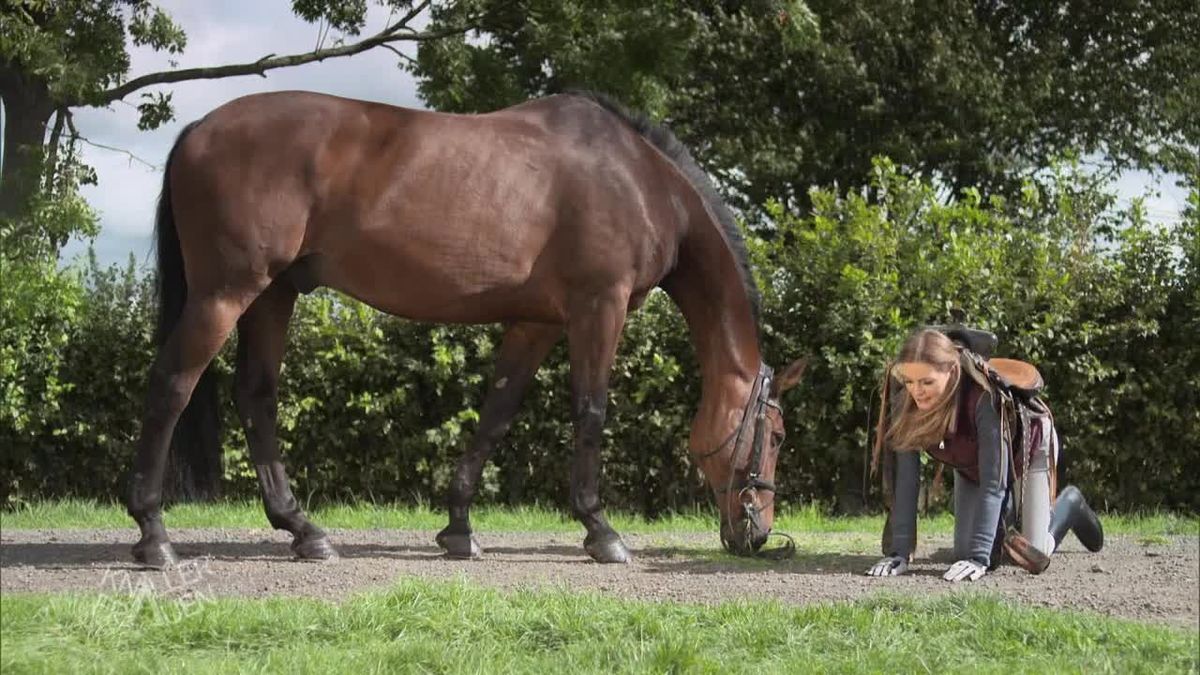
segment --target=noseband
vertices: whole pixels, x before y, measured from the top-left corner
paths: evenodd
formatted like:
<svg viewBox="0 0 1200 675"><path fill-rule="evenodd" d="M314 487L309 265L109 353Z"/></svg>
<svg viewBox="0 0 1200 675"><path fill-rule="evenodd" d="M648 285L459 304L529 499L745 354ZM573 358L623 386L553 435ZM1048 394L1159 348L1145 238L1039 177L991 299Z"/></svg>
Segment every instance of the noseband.
<svg viewBox="0 0 1200 675"><path fill-rule="evenodd" d="M760 509L757 505L757 490L772 492L772 500L777 489L774 483L761 478L765 438L765 422L768 409L773 408L783 414L780 405L770 397L773 369L762 363L738 427L715 449L704 454L695 456L697 460L706 460L725 450L732 441L734 455L730 466L729 481L723 488L713 488L718 498L736 489L748 524L745 533L745 550L753 550L749 540L753 531L763 531ZM754 432L745 479L735 489L734 482L737 474L738 454L749 420L754 420ZM788 535L777 533L788 540L784 547L767 553L760 553L763 557L782 558L790 557L795 551L794 541ZM726 537L722 527L721 538L723 548L732 553L736 553L733 542Z"/></svg>

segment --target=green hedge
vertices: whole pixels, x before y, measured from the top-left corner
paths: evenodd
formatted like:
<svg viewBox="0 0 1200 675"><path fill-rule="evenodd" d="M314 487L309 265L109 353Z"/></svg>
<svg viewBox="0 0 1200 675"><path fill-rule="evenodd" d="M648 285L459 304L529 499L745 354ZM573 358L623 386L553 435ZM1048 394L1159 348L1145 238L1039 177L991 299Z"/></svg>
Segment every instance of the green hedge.
<svg viewBox="0 0 1200 675"><path fill-rule="evenodd" d="M769 205L776 228L749 238L764 296L763 340L768 360L777 367L804 353L817 355L804 383L787 396L789 442L779 468L783 502L875 503L874 482L863 474L880 366L914 325L958 319L999 333L1002 353L1035 361L1046 376L1065 446L1064 478L1081 486L1095 503L1112 508L1165 507L1198 510L1200 479L1193 468L1200 457L1200 345L1200 232L1195 191L1185 221L1168 228L1148 222L1138 208L1116 209L1112 197L1068 169L1043 190L1030 187L1020 201L991 200L971 191L956 200L941 199L929 182L904 176L882 159L871 185L849 193L814 190L815 212L802 218ZM324 290L299 302L283 374L279 419L282 444L299 496L312 499L441 500L458 457L473 429L500 332L494 327L433 327L386 317ZM0 500L70 495L114 498L130 460L151 354L152 301L148 281L133 268L66 272L5 259L3 296ZM687 426L700 393L696 364L682 319L668 299L657 291L629 321L616 365L604 454L606 503L651 515L704 502L708 496L686 455ZM507 503L566 502L571 439L565 349L560 345L539 374L521 413L485 473L482 500ZM251 495L256 488L228 394L224 397L226 493ZM228 345L216 367L229 392L233 349Z"/></svg>
<svg viewBox="0 0 1200 675"><path fill-rule="evenodd" d="M901 176L886 160L877 162L872 186L842 197L826 192L816 193L814 215L800 219L773 208L779 228L773 240L756 249L768 309L768 354L815 353L820 356L805 385L789 403L795 430L789 472L805 479L805 493L840 500L863 487L869 406L877 401L880 367L915 325L961 320L1000 335L999 355L1033 361L1042 370L1064 445L1061 479L1079 484L1097 505L1112 508L1164 507L1197 509L1200 503L1200 474L1192 470L1200 457L1200 221L1195 189L1184 221L1169 227L1148 223L1139 203L1127 209L1115 209L1114 198L1071 169L1055 175L1048 190L1027 189L1019 202L984 198L974 191L945 204L928 183Z"/></svg>

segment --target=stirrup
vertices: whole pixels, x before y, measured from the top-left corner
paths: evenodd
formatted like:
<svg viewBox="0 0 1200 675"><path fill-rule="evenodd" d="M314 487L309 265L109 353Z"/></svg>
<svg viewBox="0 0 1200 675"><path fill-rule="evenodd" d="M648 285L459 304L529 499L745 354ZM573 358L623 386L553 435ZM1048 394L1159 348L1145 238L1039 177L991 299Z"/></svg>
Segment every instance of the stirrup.
<svg viewBox="0 0 1200 675"><path fill-rule="evenodd" d="M1036 575L1041 573L1050 565L1051 557L1036 547L1026 538L1014 529L1010 529L1007 533L1004 540L1004 549L1010 560L1018 566Z"/></svg>

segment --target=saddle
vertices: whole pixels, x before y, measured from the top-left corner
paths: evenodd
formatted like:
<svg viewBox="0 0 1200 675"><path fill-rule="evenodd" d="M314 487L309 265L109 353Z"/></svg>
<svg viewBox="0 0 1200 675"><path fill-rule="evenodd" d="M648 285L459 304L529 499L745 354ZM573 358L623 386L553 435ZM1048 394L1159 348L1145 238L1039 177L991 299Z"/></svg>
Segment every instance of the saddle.
<svg viewBox="0 0 1200 675"><path fill-rule="evenodd" d="M988 368L992 370L999 380L998 384L1027 400L1037 396L1044 386L1044 380L1035 366L1019 360L1003 358L990 358L998 343L998 337L992 332L972 328L959 324L930 326L944 334L952 340L969 351L980 356Z"/></svg>
<svg viewBox="0 0 1200 675"><path fill-rule="evenodd" d="M995 334L988 331L970 328L960 324L952 324L950 325L936 325L928 327L942 333L955 342L986 359L989 358L998 344L998 338Z"/></svg>
<svg viewBox="0 0 1200 675"><path fill-rule="evenodd" d="M1038 395L1044 386L1044 380L1036 367L1029 363L1013 359L1001 358L987 359L987 364L999 376L1002 385L1006 387L1011 391L1028 399Z"/></svg>

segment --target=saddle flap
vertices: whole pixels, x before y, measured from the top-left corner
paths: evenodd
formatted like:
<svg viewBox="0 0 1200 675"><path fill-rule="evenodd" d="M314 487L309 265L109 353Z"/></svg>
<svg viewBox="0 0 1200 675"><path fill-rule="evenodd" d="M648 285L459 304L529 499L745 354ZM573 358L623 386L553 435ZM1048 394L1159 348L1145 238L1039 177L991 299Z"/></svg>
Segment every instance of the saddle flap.
<svg viewBox="0 0 1200 675"><path fill-rule="evenodd" d="M1006 385L1019 393L1029 396L1033 396L1039 393L1044 385L1044 380L1036 367L1029 363L1013 359L999 358L994 358L987 361L988 366L997 373Z"/></svg>

